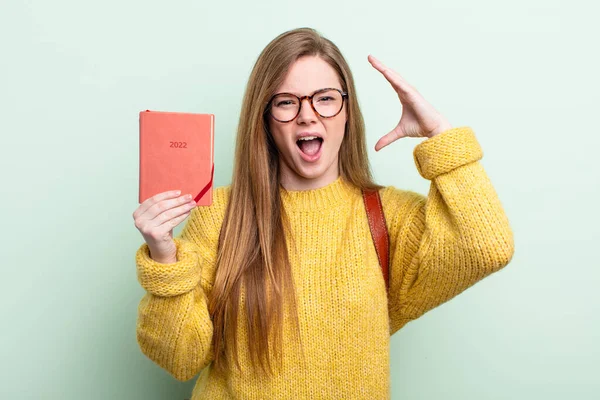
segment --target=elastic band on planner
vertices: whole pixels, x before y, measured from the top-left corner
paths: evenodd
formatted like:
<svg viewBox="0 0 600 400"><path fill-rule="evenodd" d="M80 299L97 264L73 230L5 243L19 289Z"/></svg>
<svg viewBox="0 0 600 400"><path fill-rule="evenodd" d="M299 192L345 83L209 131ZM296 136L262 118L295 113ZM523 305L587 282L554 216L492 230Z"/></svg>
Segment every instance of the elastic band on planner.
<svg viewBox="0 0 600 400"><path fill-rule="evenodd" d="M211 172L211 175L210 180L206 186L201 190L195 198L194 200L197 202L202 198L204 194L206 194L211 187L213 183L214 171L214 164L213 164Z"/></svg>

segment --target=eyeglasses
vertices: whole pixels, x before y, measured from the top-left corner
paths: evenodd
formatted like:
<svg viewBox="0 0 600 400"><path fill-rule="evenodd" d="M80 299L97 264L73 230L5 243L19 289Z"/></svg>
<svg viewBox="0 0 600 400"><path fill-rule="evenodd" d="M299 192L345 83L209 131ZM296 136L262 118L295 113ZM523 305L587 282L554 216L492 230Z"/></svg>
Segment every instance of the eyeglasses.
<svg viewBox="0 0 600 400"><path fill-rule="evenodd" d="M299 97L290 93L280 93L273 96L268 103L268 111L274 119L280 122L289 122L295 119L300 113L302 102L305 98L309 100L312 108L317 114L324 118L330 118L339 114L343 107L344 100L348 95L347 93L335 88L324 88L313 93L312 95Z"/></svg>

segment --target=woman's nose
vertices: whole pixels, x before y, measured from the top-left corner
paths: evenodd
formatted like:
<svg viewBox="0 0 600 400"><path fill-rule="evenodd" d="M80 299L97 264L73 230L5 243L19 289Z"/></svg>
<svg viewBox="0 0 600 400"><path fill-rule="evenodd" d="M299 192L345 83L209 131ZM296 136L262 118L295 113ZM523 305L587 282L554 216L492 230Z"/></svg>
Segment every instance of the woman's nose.
<svg viewBox="0 0 600 400"><path fill-rule="evenodd" d="M297 119L297 123L309 123L318 119L318 117L312 107L310 99L301 99L301 105L300 112Z"/></svg>

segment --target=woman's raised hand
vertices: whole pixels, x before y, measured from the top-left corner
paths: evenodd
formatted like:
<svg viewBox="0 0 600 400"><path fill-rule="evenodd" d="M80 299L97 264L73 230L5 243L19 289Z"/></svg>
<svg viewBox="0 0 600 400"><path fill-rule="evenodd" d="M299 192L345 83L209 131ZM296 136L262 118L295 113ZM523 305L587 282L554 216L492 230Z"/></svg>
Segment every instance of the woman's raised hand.
<svg viewBox="0 0 600 400"><path fill-rule="evenodd" d="M448 129L453 128L450 124L432 105L428 103L418 91L401 77L398 73L387 67L381 62L369 54L368 59L372 66L380 72L386 78L398 95L402 106L402 114L398 125L391 131L380 139L375 146L376 151L403 137L426 137L430 138Z"/></svg>
<svg viewBox="0 0 600 400"><path fill-rule="evenodd" d="M179 196L180 191L173 191L161 192L144 201L133 213L133 217L136 227L140 232L148 245L152 259L161 263L169 263L176 262L176 247L173 238L173 229L189 215L196 204L189 194L185 195Z"/></svg>

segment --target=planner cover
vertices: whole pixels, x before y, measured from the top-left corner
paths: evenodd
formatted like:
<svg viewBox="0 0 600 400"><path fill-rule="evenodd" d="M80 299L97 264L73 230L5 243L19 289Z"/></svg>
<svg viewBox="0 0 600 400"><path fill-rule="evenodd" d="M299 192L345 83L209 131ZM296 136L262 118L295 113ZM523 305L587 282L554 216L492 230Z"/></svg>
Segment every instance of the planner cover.
<svg viewBox="0 0 600 400"><path fill-rule="evenodd" d="M139 112L139 204L158 193L173 190L181 190L181 195L192 194L197 206L208 206L212 204L212 187L214 171L214 115L176 112L153 111L147 110Z"/></svg>

